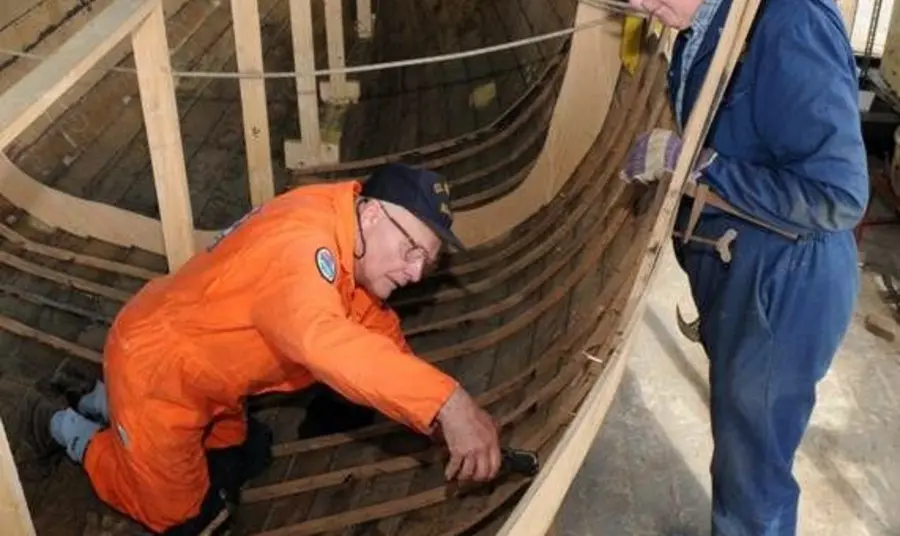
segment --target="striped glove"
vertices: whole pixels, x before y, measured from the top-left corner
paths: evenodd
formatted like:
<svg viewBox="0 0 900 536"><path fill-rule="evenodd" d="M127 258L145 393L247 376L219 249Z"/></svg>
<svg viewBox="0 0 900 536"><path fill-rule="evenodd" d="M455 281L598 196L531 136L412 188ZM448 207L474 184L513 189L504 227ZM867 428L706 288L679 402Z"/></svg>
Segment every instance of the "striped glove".
<svg viewBox="0 0 900 536"><path fill-rule="evenodd" d="M677 134L669 130L658 128L638 136L626 159L625 167L620 173L620 178L627 182L637 181L646 184L657 181L662 177L664 172L673 172L682 147L682 141ZM694 181L700 175L701 171L711 164L717 154L709 148L702 150L689 180Z"/></svg>

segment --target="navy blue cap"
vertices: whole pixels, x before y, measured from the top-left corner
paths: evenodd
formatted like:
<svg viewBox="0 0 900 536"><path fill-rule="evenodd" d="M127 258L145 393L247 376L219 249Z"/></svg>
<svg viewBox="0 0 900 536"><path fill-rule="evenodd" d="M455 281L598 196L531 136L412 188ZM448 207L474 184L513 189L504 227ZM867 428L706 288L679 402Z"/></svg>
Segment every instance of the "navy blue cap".
<svg viewBox="0 0 900 536"><path fill-rule="evenodd" d="M368 179L363 182L361 195L381 200L403 207L417 217L439 236L442 241L460 250L466 249L459 238L452 232L453 215L450 206L449 188L444 177L430 170L415 168L405 164L391 163L377 168Z"/></svg>

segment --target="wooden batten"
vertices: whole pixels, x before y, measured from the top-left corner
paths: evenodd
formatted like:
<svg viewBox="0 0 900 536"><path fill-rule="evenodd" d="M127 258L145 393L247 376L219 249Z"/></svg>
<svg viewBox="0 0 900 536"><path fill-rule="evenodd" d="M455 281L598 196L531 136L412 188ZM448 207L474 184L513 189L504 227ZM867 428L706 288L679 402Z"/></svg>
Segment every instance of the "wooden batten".
<svg viewBox="0 0 900 536"><path fill-rule="evenodd" d="M693 166L745 42L761 0L736 0L731 6L710 66L685 128L683 139L684 143L673 173L658 185L653 207L658 207L658 216L649 220L652 225L647 231L649 236L621 318L625 321L606 344L615 349L609 356L590 356L603 362L603 371L582 404L576 416L527 492L519 502L497 536L543 536L553 529L553 521L608 411L624 370L627 355L633 342L635 329L643 315L647 296L664 241L670 237L674 226L675 212L690 170ZM598 342L588 342L588 347L597 346Z"/></svg>
<svg viewBox="0 0 900 536"><path fill-rule="evenodd" d="M255 207L274 197L274 180L270 147L270 136L266 96L265 80L261 78L241 78L239 82L244 126L244 138L247 155L251 204ZM256 73L260 74L264 72L259 10L257 3L240 0L232 0L231 6L238 70L244 73Z"/></svg>
<svg viewBox="0 0 900 536"><path fill-rule="evenodd" d="M152 11L132 35L132 42L152 164L163 235L170 270L174 271L188 260L195 251L193 235L193 215L188 187L183 148L178 116L165 27L165 19L161 1L156 1Z"/></svg>
<svg viewBox="0 0 900 536"><path fill-rule="evenodd" d="M562 80L554 60L515 106L516 112L470 134L417 149L335 167L336 148L322 144L313 51L312 16L309 0L288 0L295 67L303 76L296 78L301 139L285 141L287 165L312 173L314 166L352 175L387 158L418 156L433 166L467 162L473 169L454 180L476 199L492 192L473 187L477 174L529 152L550 123L546 158L520 172L542 191L541 202L503 195L505 204L492 203L482 217L494 216L516 203L522 216L500 235L480 238L468 257L456 258L426 286L392 298L391 305L404 314L404 333L424 360L458 372L479 403L495 416L513 446L540 451L543 469L535 478L512 475L479 493L463 494L442 479L438 447L411 454L384 452L372 459L372 446L393 444L402 427L394 423L376 424L354 431L276 443L269 474L244 488L240 534L315 534L348 530L363 523L384 534L416 531L434 513L429 531L446 536L472 532L522 535L541 536L553 530L554 518L616 394L662 247L671 234L674 214L687 174L732 70L760 0L735 0L698 100L685 131L685 146L674 173L657 186L646 209L637 209L643 190L617 180L615 173L637 133L660 124L666 103L665 68L660 51L605 96L597 89L607 72L597 68L612 37L599 30L592 49L577 48ZM0 226L0 233L10 247L0 255L0 265L19 271L22 284L0 315L0 330L56 350L29 359L76 358L96 366L115 311L143 284L162 272L137 268L147 251L118 249L99 240L165 251L173 270L211 235L194 230L187 178L162 8L159 0L116 0L97 16L107 21L75 36L72 42L119 40L131 35L162 222L107 204L78 199L28 177L0 153L0 190L9 205L53 226L92 238L93 255L77 253L32 238L24 218ZM239 81L251 200L256 207L274 194L265 80L248 78ZM255 1L231 0L238 70L245 72L263 71L260 13ZM7 517L31 525L0 425L0 466L5 480L0 495ZM18 90L25 112L34 116L55 101ZM62 311L88 327L81 331L49 322L43 308ZM28 127L1 95L0 114L9 113L9 141ZM328 37L343 17L337 0L325 0ZM46 88L71 75L71 65L56 72L43 65ZM290 410L270 415L280 430L297 429ZM358 28L372 22L370 1L358 0ZM343 42L329 49L329 59L343 63ZM609 108L609 116L583 110L585 104ZM68 299L92 297L95 310ZM92 57L73 64L84 73ZM518 136L528 124L538 132ZM142 13L125 18L126 6ZM14 195L5 195L11 184L18 186ZM461 211L463 223L475 211ZM334 90L335 77L322 84ZM62 65L55 55L48 65Z"/></svg>
<svg viewBox="0 0 900 536"><path fill-rule="evenodd" d="M357 23L356 27L357 31L357 36L361 39L367 39L372 38L374 22L374 17L371 6L371 0L357 0L356 5Z"/></svg>
<svg viewBox="0 0 900 536"><path fill-rule="evenodd" d="M315 70L312 9L309 0L289 0L295 69L299 74L296 79L300 139L285 139L285 166L290 169L298 169L313 165L337 162L339 158L337 145L323 143L320 129L318 93L314 74Z"/></svg>
<svg viewBox="0 0 900 536"><path fill-rule="evenodd" d="M75 85L79 79L135 28L151 11L152 3L145 0L118 0L90 21L55 53L0 96L0 148L5 148L56 101Z"/></svg>
<svg viewBox="0 0 900 536"><path fill-rule="evenodd" d="M4 533L19 536L34 536L36 532L31 518L11 450L5 427L2 420L0 420L0 481L0 519L2 519Z"/></svg>
<svg viewBox="0 0 900 536"><path fill-rule="evenodd" d="M324 0L325 19L327 46L328 65L330 69L337 69L345 67L344 20L342 0ZM321 82L319 86L323 100L333 104L350 103L358 102L360 95L360 82L348 80L345 73L334 73L329 75L329 79Z"/></svg>
<svg viewBox="0 0 900 536"><path fill-rule="evenodd" d="M194 253L193 222L185 168L165 26L162 0L116 0L88 23L52 55L0 97L0 147L6 147L36 119L78 82L81 77L124 39L131 34L160 212L166 252L171 269L176 269ZM21 186L10 181L3 185L3 189L15 189Z"/></svg>

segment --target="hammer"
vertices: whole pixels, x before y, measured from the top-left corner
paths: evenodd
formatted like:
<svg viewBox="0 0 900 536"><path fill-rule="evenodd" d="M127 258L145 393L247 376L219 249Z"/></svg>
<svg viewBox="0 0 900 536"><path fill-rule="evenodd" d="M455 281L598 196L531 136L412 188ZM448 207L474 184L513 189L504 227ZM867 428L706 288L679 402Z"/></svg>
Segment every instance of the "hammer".
<svg viewBox="0 0 900 536"><path fill-rule="evenodd" d="M540 466L538 458L535 452L507 447L501 447L501 471L508 470L522 475L528 477L533 477L539 472Z"/></svg>
<svg viewBox="0 0 900 536"><path fill-rule="evenodd" d="M717 239L711 239L699 237L695 235L690 237L689 241L706 244L715 247L721 258L724 263L729 263L732 258L730 250L730 246L736 237L738 232L730 227L722 236ZM680 231L676 231L672 234L676 237L683 237L684 235Z"/></svg>

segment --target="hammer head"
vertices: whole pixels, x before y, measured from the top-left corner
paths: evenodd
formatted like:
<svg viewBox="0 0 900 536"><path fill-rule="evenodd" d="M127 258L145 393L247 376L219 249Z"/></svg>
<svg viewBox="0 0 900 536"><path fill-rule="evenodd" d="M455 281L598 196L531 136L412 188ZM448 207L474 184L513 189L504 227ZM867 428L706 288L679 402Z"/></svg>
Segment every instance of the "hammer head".
<svg viewBox="0 0 900 536"><path fill-rule="evenodd" d="M539 472L540 466L536 453L535 452L504 447L501 450L501 469L505 469L524 475L522 476L530 477L534 476Z"/></svg>

